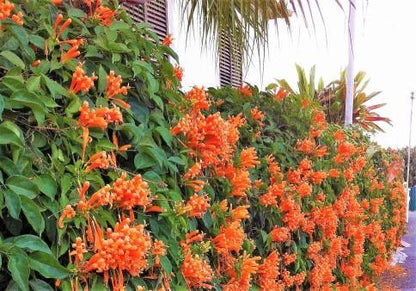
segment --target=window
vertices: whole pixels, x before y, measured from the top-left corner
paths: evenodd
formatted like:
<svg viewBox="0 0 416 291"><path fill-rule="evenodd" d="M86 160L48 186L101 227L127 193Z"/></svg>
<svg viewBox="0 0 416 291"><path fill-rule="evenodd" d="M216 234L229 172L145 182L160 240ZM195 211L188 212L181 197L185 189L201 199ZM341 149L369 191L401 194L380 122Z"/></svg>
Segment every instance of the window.
<svg viewBox="0 0 416 291"><path fill-rule="evenodd" d="M149 23L153 28L156 34L162 39L168 34L168 14L167 0L126 0L121 4L136 23L145 22Z"/></svg>
<svg viewBox="0 0 416 291"><path fill-rule="evenodd" d="M219 51L219 61L220 83L221 86L225 86L230 85L234 87L239 87L242 83L242 51L240 47L233 42L232 37L229 33L224 32L221 36Z"/></svg>

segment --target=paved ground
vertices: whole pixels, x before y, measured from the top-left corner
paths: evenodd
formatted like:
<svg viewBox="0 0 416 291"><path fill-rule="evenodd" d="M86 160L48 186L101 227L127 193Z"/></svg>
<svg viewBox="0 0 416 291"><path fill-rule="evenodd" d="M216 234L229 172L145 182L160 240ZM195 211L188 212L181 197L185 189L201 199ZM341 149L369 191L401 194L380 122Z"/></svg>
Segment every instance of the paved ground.
<svg viewBox="0 0 416 291"><path fill-rule="evenodd" d="M412 245L407 248L406 247L404 251L408 256L405 262L404 267L408 273L406 277L401 279L396 282L397 287L399 287L401 291L416 291L416 211L409 213L408 233L403 237L403 240Z"/></svg>

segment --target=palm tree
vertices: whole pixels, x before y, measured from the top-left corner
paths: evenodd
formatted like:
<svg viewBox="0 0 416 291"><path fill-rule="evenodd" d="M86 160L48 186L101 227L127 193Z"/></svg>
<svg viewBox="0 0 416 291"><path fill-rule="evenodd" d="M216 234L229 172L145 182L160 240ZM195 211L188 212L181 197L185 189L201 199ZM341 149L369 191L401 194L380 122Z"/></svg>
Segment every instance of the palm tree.
<svg viewBox="0 0 416 291"><path fill-rule="evenodd" d="M257 50L260 56L264 54L268 41L268 28L273 18L276 26L278 18L283 19L287 27L290 29L291 19L292 14L303 17L305 23L308 27L310 21L314 25L313 7L317 8L322 21L324 21L324 16L320 8L320 0L211 0L180 0L183 18L187 20L186 25L188 35L194 27L200 27L202 36L201 38L204 46L214 44L216 49L219 50L221 39L225 35L232 38L232 43L241 49L245 57L251 56L252 52ZM331 0L342 9L343 7L339 0Z"/></svg>

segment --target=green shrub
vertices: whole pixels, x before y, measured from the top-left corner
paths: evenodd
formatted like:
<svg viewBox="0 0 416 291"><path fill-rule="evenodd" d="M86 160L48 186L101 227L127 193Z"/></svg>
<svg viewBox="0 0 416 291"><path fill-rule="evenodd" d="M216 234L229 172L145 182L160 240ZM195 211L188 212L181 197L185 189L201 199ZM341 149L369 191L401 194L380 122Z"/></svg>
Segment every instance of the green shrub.
<svg viewBox="0 0 416 291"><path fill-rule="evenodd" d="M50 290L55 283L61 290L75 290L88 286L94 290L183 290L189 289L246 290L313 289L339 287L355 289L371 285L371 277L384 269L403 232L404 222L404 195L400 166L393 155L373 144L357 129L344 130L326 122L319 105L281 89L276 93L246 86L238 90L229 88L204 90L196 87L183 95L179 89L180 69L169 62L168 56L177 61L176 54L143 24L134 25L123 11L113 12L118 3L106 3L88 8L88 0L82 5L53 5L47 0L20 2L1 20L0 139L1 265L0 288L8 290ZM19 26L19 16L11 17L20 10L23 14L23 25Z"/></svg>

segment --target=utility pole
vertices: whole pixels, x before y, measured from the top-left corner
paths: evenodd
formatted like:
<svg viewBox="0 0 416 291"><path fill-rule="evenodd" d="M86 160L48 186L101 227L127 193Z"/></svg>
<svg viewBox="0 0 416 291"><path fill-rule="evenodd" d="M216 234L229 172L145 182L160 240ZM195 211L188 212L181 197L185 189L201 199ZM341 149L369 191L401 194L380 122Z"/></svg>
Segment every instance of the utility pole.
<svg viewBox="0 0 416 291"><path fill-rule="evenodd" d="M407 166L407 180L406 178L407 187L409 187L410 166L411 145L412 131L413 112L413 102L415 97L414 96L414 92L411 92L411 103L410 114L409 139L408 149Z"/></svg>
<svg viewBox="0 0 416 291"><path fill-rule="evenodd" d="M354 82L354 59L355 51L354 53L355 32L356 10L357 6L356 5L356 0L350 0L349 8L348 29L348 37L349 35L348 44L348 57L349 55L348 61L346 87L345 113L345 126L351 125L353 122L353 109L355 85Z"/></svg>
<svg viewBox="0 0 416 291"><path fill-rule="evenodd" d="M410 170L411 152L412 130L413 112L413 108L414 96L414 92L411 92L411 100L410 117L409 136L408 152L407 163L407 167L406 186L408 190L407 193L407 203L406 216L408 222L409 208L410 188L409 182L410 180Z"/></svg>

